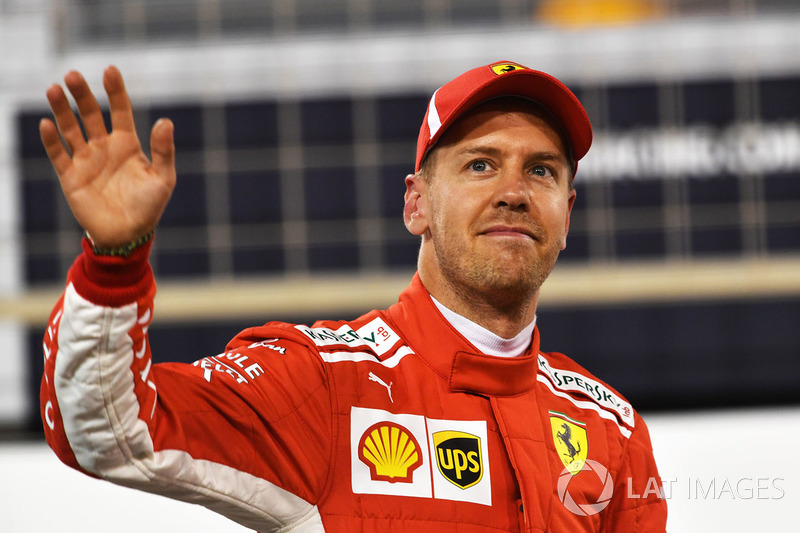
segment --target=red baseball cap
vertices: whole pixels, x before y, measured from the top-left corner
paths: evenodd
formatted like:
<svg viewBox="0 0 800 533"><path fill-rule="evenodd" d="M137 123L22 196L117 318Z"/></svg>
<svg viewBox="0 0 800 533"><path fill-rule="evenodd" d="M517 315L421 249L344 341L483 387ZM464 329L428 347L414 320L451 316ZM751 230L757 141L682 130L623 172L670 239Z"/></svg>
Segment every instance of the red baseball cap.
<svg viewBox="0 0 800 533"><path fill-rule="evenodd" d="M500 96L518 96L534 100L550 111L562 127L570 145L573 160L577 163L589 150L592 140L592 128L587 114L577 97L559 80L543 72L537 71L514 62L502 61L469 70L441 87L433 94L421 126L417 144L415 172L419 171L424 157L450 125L467 110L489 99Z"/></svg>

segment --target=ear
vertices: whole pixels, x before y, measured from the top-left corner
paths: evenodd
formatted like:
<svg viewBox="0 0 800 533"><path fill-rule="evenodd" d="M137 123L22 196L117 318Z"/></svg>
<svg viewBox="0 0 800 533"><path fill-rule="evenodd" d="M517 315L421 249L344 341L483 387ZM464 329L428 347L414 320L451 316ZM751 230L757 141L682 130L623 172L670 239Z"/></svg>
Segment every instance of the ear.
<svg viewBox="0 0 800 533"><path fill-rule="evenodd" d="M428 208L427 185L426 181L418 174L408 174L405 179L406 191L404 197L404 223L409 232L415 235L421 236L428 230Z"/></svg>
<svg viewBox="0 0 800 533"><path fill-rule="evenodd" d="M570 223L571 212L574 205L575 200L576 196L576 192L574 188L571 188L568 194L567 203L565 223L563 238L561 244L561 250L564 250L566 248L566 244L567 236L569 231Z"/></svg>

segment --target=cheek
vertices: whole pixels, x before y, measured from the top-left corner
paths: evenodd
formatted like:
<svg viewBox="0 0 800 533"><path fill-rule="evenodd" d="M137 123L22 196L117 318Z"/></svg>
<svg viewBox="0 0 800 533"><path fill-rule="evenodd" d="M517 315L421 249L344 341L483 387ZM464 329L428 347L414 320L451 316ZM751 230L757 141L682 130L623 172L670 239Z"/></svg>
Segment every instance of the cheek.
<svg viewBox="0 0 800 533"><path fill-rule="evenodd" d="M467 220L469 218L470 208L464 200L457 198L450 198L438 204L436 209L433 212L433 218L437 227L441 231L456 231L468 225Z"/></svg>
<svg viewBox="0 0 800 533"><path fill-rule="evenodd" d="M434 235L438 235L446 230L446 211L438 204L430 210L430 216L429 231Z"/></svg>
<svg viewBox="0 0 800 533"><path fill-rule="evenodd" d="M565 200L561 199L554 199L546 205L546 224L554 231L561 233L565 232L569 221L570 213L569 203Z"/></svg>
<svg viewBox="0 0 800 533"><path fill-rule="evenodd" d="M561 205L556 218L558 225L558 229L560 237L559 242L562 250L566 247L567 235L569 230L571 213L571 204L565 200Z"/></svg>
<svg viewBox="0 0 800 533"><path fill-rule="evenodd" d="M488 192L475 187L462 186L441 187L429 192L429 201L430 224L432 231L447 235L450 239L462 237L474 229L474 225L483 217L490 204L486 199L490 196Z"/></svg>

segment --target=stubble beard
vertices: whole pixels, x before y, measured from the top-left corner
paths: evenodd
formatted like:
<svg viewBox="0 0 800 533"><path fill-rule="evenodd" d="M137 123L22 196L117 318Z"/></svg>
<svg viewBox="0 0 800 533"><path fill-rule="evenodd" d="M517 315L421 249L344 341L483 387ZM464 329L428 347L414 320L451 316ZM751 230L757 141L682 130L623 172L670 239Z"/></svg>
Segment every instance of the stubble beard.
<svg viewBox="0 0 800 533"><path fill-rule="evenodd" d="M516 308L522 313L551 272L561 250L543 230L537 233L539 253L532 257L529 249L530 243L508 243L496 254L490 249L472 249L463 241L454 242L434 230L439 237L431 236L434 252L445 282L466 302L483 301L495 309L510 311ZM442 224L435 224L441 229Z"/></svg>

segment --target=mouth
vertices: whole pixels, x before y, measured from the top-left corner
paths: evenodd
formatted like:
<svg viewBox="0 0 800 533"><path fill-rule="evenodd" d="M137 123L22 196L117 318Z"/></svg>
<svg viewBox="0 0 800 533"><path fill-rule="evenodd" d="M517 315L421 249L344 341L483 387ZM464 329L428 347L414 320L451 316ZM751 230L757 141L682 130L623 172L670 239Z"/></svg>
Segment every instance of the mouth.
<svg viewBox="0 0 800 533"><path fill-rule="evenodd" d="M510 225L493 225L480 232L480 235L495 237L514 238L528 240L538 241L539 239L535 232L529 228L524 226Z"/></svg>

